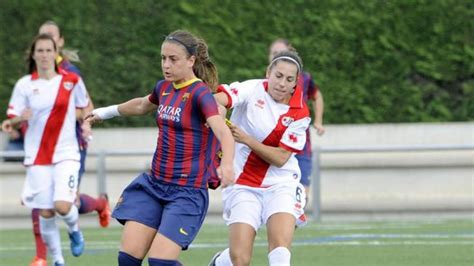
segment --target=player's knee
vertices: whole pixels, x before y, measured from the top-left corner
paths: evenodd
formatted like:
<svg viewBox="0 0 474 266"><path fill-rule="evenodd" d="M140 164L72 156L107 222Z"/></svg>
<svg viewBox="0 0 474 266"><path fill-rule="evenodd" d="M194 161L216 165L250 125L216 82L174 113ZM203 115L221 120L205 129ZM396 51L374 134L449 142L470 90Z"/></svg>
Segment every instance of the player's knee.
<svg viewBox="0 0 474 266"><path fill-rule="evenodd" d="M251 252L246 252L234 250L230 250L230 257L233 265L235 266L250 265L252 254Z"/></svg>
<svg viewBox="0 0 474 266"><path fill-rule="evenodd" d="M291 257L291 253L288 248L284 247L278 247L274 249L268 254L269 265L272 266L290 266Z"/></svg>
<svg viewBox="0 0 474 266"><path fill-rule="evenodd" d="M70 212L72 205L70 202L60 201L58 201L54 203L54 207L56 212L61 215L64 216L68 214Z"/></svg>

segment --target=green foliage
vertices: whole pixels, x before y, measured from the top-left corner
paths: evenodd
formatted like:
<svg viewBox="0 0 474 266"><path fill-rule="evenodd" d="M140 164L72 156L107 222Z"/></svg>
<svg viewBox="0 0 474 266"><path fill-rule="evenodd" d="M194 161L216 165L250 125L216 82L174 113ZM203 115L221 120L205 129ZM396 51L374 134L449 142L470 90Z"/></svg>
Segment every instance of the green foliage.
<svg viewBox="0 0 474 266"><path fill-rule="evenodd" d="M2 27L0 34L0 105L6 106L15 82L25 74L24 53L41 23L51 19L60 24L68 46L79 50L82 62L78 64L96 106L108 105L147 95L162 76L160 65L160 46L165 35L176 29L186 29L205 39L210 47L210 53L219 70L221 83L263 77L267 62L267 47L272 40L279 37L289 38L304 59L305 69L313 74L325 97L325 123L425 122L434 121L469 121L474 119L474 88L473 3L467 0L442 0L358 1L336 0L308 1L237 1L225 0L179 1L162 0L123 1L115 0L93 1L25 1L3 0L0 4L0 23ZM140 118L115 119L103 125L109 126L152 126L154 122L152 118ZM6 116L2 111L0 120Z"/></svg>

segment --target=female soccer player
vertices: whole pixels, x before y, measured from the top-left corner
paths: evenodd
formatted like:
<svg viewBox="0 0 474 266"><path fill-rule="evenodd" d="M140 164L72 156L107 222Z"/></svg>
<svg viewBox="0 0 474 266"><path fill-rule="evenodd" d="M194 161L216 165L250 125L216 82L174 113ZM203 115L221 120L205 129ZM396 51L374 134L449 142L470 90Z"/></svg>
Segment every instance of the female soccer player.
<svg viewBox="0 0 474 266"><path fill-rule="evenodd" d="M299 182L301 174L294 154L302 150L306 141L306 131L310 122L308 110L303 100L302 90L297 86L297 79L302 67L301 60L295 52L288 51L277 54L268 65L266 75L268 79L256 79L219 86L220 93L215 95L218 103L233 109L230 128L236 143L236 156L233 162L237 177L234 185L223 189L223 198L224 204L223 217L229 228L229 248L215 256L209 265L250 265L253 245L257 230L261 225L266 224L268 232L269 255L268 253L269 265L290 265L290 248L297 219L304 214L303 209L305 198L304 190Z"/></svg>
<svg viewBox="0 0 474 266"><path fill-rule="evenodd" d="M141 173L124 191L111 215L124 225L121 247L118 257L119 266L128 266L141 265L143 258L148 255L148 265L181 265L178 261L181 250L185 250L196 236L202 224L208 208L208 178L214 173L209 168L215 157L213 145L216 137L221 143L223 154L220 166L216 171L224 187L233 182L233 170L234 140L222 117L218 113L217 104L211 92L217 85L217 70L210 60L206 43L202 40L185 31L175 31L166 37L161 47L161 61L164 80L160 80L150 94L141 98L136 98L121 104L97 109L85 120L92 122L108 119L117 116L143 115L152 111L156 111L156 122L159 129L158 141L151 167L151 174Z"/></svg>
<svg viewBox="0 0 474 266"><path fill-rule="evenodd" d="M65 40L58 25L53 21L46 21L39 27L38 34L47 34L51 36L55 42L59 52L56 58L56 62L59 68L76 74L80 77L80 70L70 61L80 61L76 51L64 49ZM97 199L86 194L79 194L78 188L78 197L75 202L78 208L79 214L85 214L93 211L97 211L101 227L107 227L110 220L110 210L107 195L102 193ZM36 254L29 266L47 266L47 249L41 237L39 225L39 209L32 209L33 232L35 239ZM81 164L78 177L78 187L79 187L81 179L85 171L85 161L87 153L87 138L91 135L90 128L83 127L81 114L84 112L79 112L76 124L76 135L79 147L81 158L80 160ZM89 96L89 105L83 111L89 113L93 110L92 102ZM21 133L25 131L28 123L24 122Z"/></svg>
<svg viewBox="0 0 474 266"><path fill-rule="evenodd" d="M21 114L27 109L31 110L31 116L28 120L28 129L25 136L25 163L27 174L22 194L22 201L27 207L40 209L40 216L39 223L42 236L54 261L54 265L64 265L64 259L62 255L59 229L56 223L56 217L63 219L67 223L71 246L71 250L74 256L78 256L83 252L84 246L83 236L78 227L78 210L74 204L77 189L80 156L75 127L76 119L76 108L83 108L89 105L86 88L80 77L73 73L63 71L58 68L55 60L58 51L55 43L51 36L44 34L40 34L34 40L29 51L29 74L20 79L16 84L7 111L8 119L2 122L2 130L8 132L23 122Z"/></svg>
<svg viewBox="0 0 474 266"><path fill-rule="evenodd" d="M302 87L303 95L303 99L306 104L309 100L313 109L313 126L316 130L318 135L323 135L325 131L323 124L324 101L322 93L312 78L311 74L307 72L300 72L298 80L298 86ZM310 184L310 179L312 171L312 154L309 127L306 133L307 133L307 140L304 148L300 153L296 154L296 157L301 170L301 178L300 182L304 187L307 196L309 194ZM295 51L295 49L287 39L277 39L269 46L269 62L277 54L284 51Z"/></svg>

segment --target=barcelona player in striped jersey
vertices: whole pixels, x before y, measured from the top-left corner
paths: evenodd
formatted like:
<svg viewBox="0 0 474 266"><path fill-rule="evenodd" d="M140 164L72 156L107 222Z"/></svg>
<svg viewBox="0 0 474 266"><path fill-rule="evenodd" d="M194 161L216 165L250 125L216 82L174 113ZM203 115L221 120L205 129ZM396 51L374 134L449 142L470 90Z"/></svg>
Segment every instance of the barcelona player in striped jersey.
<svg viewBox="0 0 474 266"><path fill-rule="evenodd" d="M121 104L96 109L85 119L91 123L119 116L143 115L152 111L156 112L156 121L159 131L156 149L153 158L150 173L141 174L125 188L113 212L112 216L124 225L118 261L119 266L130 266L141 265L143 259L147 254L149 265L181 265L178 261L181 250L185 250L196 236L202 224L208 208L208 180L214 172L210 168L215 157L215 137L219 140L223 153L217 172L223 187L233 182L233 170L234 140L222 117L218 113L218 106L211 93L217 86L217 71L209 57L206 43L188 32L179 30L167 35L161 47L161 63L164 80L158 81L152 92L147 96L133 99Z"/></svg>
<svg viewBox="0 0 474 266"><path fill-rule="evenodd" d="M310 102L313 109L313 121L312 125L316 130L318 135L320 136L324 134L325 130L323 123L324 102L322 93L319 88L315 83L309 72L302 72L299 76L297 86L301 87L303 92L303 99L305 103ZM306 195L309 195L310 182L310 178L312 171L312 154L309 127L307 133L307 140L304 149L296 155L301 171L301 184L305 187ZM295 51L295 49L287 39L280 38L272 42L269 48L269 62L273 59L276 54L285 51Z"/></svg>

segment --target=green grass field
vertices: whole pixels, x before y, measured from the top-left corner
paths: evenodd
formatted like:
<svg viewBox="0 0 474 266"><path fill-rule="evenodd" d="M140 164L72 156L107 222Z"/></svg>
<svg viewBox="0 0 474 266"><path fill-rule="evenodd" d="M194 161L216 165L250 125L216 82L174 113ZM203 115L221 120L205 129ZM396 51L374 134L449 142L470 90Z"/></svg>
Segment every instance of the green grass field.
<svg viewBox="0 0 474 266"><path fill-rule="evenodd" d="M433 220L411 220L370 222L356 221L345 222L340 220L336 221L317 223L311 223L296 232L292 252L292 265L348 265L352 266L385 265L436 265L443 266L474 265L474 223L472 219L450 220ZM105 229L97 228L83 228L86 241L86 251L80 258L73 258L68 248L69 242L63 228L62 239L66 261L68 266L116 265L116 256L119 245L121 230L119 226ZM225 247L227 242L227 235L226 226L219 224L205 224L192 247L181 255L181 262L185 265L206 265L215 252ZM0 265L5 266L28 265L34 254L33 237L30 229L0 230ZM256 240L254 254L251 265L267 265L265 230L260 230ZM142 265L148 265L146 261Z"/></svg>

